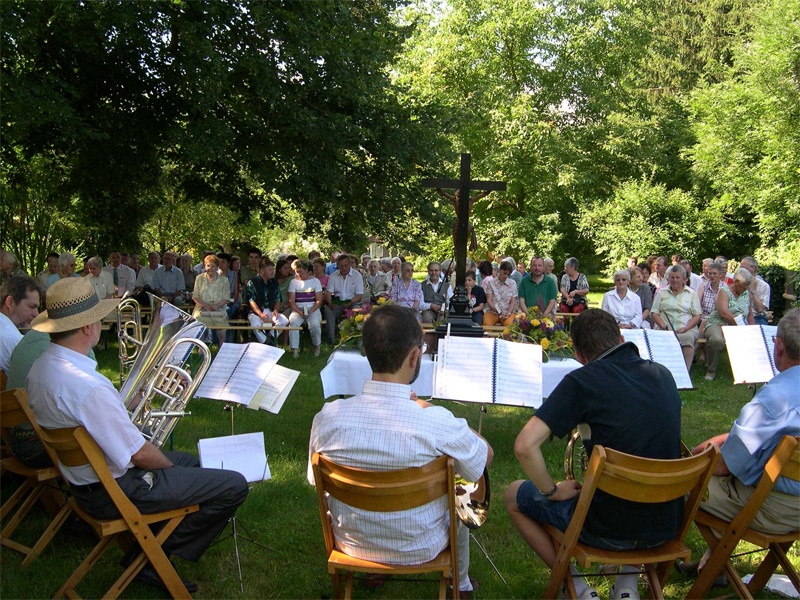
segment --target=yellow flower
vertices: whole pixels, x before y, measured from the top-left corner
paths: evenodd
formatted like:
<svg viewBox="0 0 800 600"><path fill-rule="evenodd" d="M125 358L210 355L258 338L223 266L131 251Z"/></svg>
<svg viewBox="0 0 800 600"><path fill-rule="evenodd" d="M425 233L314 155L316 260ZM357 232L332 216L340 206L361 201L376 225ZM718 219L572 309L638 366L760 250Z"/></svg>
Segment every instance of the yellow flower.
<svg viewBox="0 0 800 600"><path fill-rule="evenodd" d="M554 325L553 321L547 318L546 317L543 321L546 326L546 327L550 328L554 327Z"/></svg>
<svg viewBox="0 0 800 600"><path fill-rule="evenodd" d="M541 341L541 346L543 350L547 350L548 349L550 345L550 341L546 338L543 338Z"/></svg>
<svg viewBox="0 0 800 600"><path fill-rule="evenodd" d="M504 335L510 335L511 331L510 328L505 328L502 333Z"/></svg>
<svg viewBox="0 0 800 600"><path fill-rule="evenodd" d="M379 297L377 301L378 304L381 305L385 303L386 302L386 298L382 297Z"/></svg>
<svg viewBox="0 0 800 600"><path fill-rule="evenodd" d="M355 321L358 323L363 321L364 320L364 316L363 314L359 314L355 316Z"/></svg>
<svg viewBox="0 0 800 600"><path fill-rule="evenodd" d="M540 321L538 319L534 319L530 322L533 327L537 327L540 325Z"/></svg>

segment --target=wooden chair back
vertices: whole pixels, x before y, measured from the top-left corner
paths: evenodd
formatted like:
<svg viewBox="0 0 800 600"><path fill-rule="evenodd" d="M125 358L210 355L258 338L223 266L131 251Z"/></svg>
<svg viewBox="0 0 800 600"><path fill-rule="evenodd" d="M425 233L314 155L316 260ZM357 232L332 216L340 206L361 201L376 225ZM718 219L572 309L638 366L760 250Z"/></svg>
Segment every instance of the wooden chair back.
<svg viewBox="0 0 800 600"><path fill-rule="evenodd" d="M545 592L545 597L556 597L563 582L569 576L569 562L579 544L579 537L596 490L601 490L616 497L631 501L645 503L661 503L686 496L681 520L670 552L684 548L681 542L687 533L712 474L719 451L713 444L698 455L671 460L652 459L633 456L597 444L593 449L585 475L577 505L569 525L558 541L556 562ZM616 554L625 557L623 564L647 564L649 555L652 564L658 564L658 572L654 569L649 570L648 579L653 595L658 597L673 559L666 560L667 553L646 552L638 556L636 551L624 551ZM606 560L613 561L612 552L602 551ZM590 547L582 547L584 555L591 559Z"/></svg>
<svg viewBox="0 0 800 600"><path fill-rule="evenodd" d="M375 512L387 512L407 510L421 506L446 496L450 523L448 533L451 559L451 574L453 590L458 590L457 535L458 518L455 509L455 479L454 460L448 456L442 456L422 466L390 471L372 471L337 464L318 453L312 455L312 468L316 485L320 513L327 552L329 556L337 549L328 509L328 495L352 507Z"/></svg>
<svg viewBox="0 0 800 600"><path fill-rule="evenodd" d="M740 598L749 598L763 588L776 568L780 565L800 594L800 576L785 554L788 548L800 538L800 523L795 531L787 534L774 535L750 530L751 524L780 477L785 477L800 482L800 438L787 435L780 440L767 463L758 484L744 507L731 522L727 522L700 510L695 517L697 527L712 549L712 554L688 594L687 598L703 597L708 593L715 578L725 569L731 584ZM730 557L742 539L770 550L748 585L744 584L730 562Z"/></svg>

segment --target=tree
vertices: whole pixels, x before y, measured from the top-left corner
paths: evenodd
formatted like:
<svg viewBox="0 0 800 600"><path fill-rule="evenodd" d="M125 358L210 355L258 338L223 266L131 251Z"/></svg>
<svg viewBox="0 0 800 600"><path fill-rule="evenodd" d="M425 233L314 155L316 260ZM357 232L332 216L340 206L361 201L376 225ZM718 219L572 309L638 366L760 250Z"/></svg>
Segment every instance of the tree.
<svg viewBox="0 0 800 600"><path fill-rule="evenodd" d="M696 174L708 181L717 200L743 227L754 226L760 238L759 255L761 259L776 261L786 268L795 268L800 260L800 125L800 89L797 82L800 77L800 4L796 1L766 0L753 6L751 14L753 30L737 43L733 52L733 66L719 83L698 87L692 96L692 124L698 140L690 152Z"/></svg>

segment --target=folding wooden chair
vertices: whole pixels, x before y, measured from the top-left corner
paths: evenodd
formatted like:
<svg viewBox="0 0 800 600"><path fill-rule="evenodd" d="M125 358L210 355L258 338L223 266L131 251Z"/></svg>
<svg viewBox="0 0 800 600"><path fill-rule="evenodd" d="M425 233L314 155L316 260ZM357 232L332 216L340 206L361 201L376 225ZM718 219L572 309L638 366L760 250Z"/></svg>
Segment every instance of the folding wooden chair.
<svg viewBox="0 0 800 600"><path fill-rule="evenodd" d="M597 444L593 449L576 508L569 525L564 533L549 525L546 529L556 545L557 559L545 591L545 598L556 598L564 584L569 598L577 598L572 576L569 569L570 559L574 558L585 568L594 563L617 565L643 565L651 596L662 600L664 585L673 562L678 559L688 560L692 552L683 542L712 473L719 450L713 445L697 456L670 460L660 460L635 457ZM593 548L579 541L579 536L594 494L598 489L616 497L631 501L647 503L661 503L686 496L683 513L675 538L652 548L618 551Z"/></svg>
<svg viewBox="0 0 800 600"><path fill-rule="evenodd" d="M30 564L44 549L66 520L69 512L64 506L64 499L57 485L57 479L61 474L55 466L40 468L28 467L13 455L0 459L3 470L13 473L25 478L22 484L0 508L0 519L5 519L14 509L18 507L0 532L0 544L26 555L22 566ZM37 435L40 429L27 405L27 392L23 389L15 389L0 392L0 434L5 443L9 445L10 429L30 421ZM49 500L56 515L51 523L32 548L10 538L37 502Z"/></svg>
<svg viewBox="0 0 800 600"><path fill-rule="evenodd" d="M370 471L339 465L314 452L312 464L316 485L321 520L328 558L328 571L331 576L336 598L351 599L354 572L381 574L416 574L432 572L440 572L439 599L444 600L448 584L452 586L453 598L458 598L457 518L455 508L454 460L447 456L442 456L421 467L392 471ZM415 565L400 565L380 563L353 557L337 549L328 506L328 495L350 506L369 511L386 512L406 510L421 506L446 495L450 522L449 531L449 545L439 555L429 562ZM342 597L341 579L346 577L346 589Z"/></svg>
<svg viewBox="0 0 800 600"><path fill-rule="evenodd" d="M81 508L72 497L68 499L69 507L92 527L100 538L99 542L54 596L78 598L75 588L101 557L122 534L128 533L132 534L142 551L105 594L103 598L117 598L149 560L173 598L190 598L189 592L161 547L164 542L187 515L200 509L197 505L151 514L141 514L134 504L127 498L111 474L102 451L86 430L81 427L55 430L42 429L42 439L46 446L52 448L62 466L73 467L90 464L120 514L122 518L111 520L102 520L94 518ZM165 522L156 535L151 531L150 524Z"/></svg>
<svg viewBox="0 0 800 600"><path fill-rule="evenodd" d="M713 552L689 592L686 598L702 598L707 595L713 582L724 569L730 583L740 598L750 599L764 587L777 567L781 567L800 594L800 577L785 554L796 540L800 540L800 530L781 535L762 533L750 528L752 522L780 476L787 477L796 481L800 481L800 437L785 436L780 441L766 465L757 487L745 506L730 523L700 509L695 516L695 523ZM732 555L741 539L768 551L749 583L745 584L731 563ZM796 520L800 525L800 509Z"/></svg>

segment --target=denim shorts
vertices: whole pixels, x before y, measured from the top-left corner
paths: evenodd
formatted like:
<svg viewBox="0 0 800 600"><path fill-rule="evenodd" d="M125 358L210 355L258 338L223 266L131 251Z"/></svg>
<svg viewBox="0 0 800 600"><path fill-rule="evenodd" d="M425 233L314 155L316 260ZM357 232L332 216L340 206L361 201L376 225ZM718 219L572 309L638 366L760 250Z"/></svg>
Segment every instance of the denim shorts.
<svg viewBox="0 0 800 600"><path fill-rule="evenodd" d="M522 482L516 497L518 507L522 513L538 523L550 525L562 531L566 531L576 507L579 496L563 501L552 501L543 496L530 480ZM618 551L657 546L661 543L646 542L639 540L617 540L596 535L591 532L584 526L579 537L579 541L594 548Z"/></svg>

